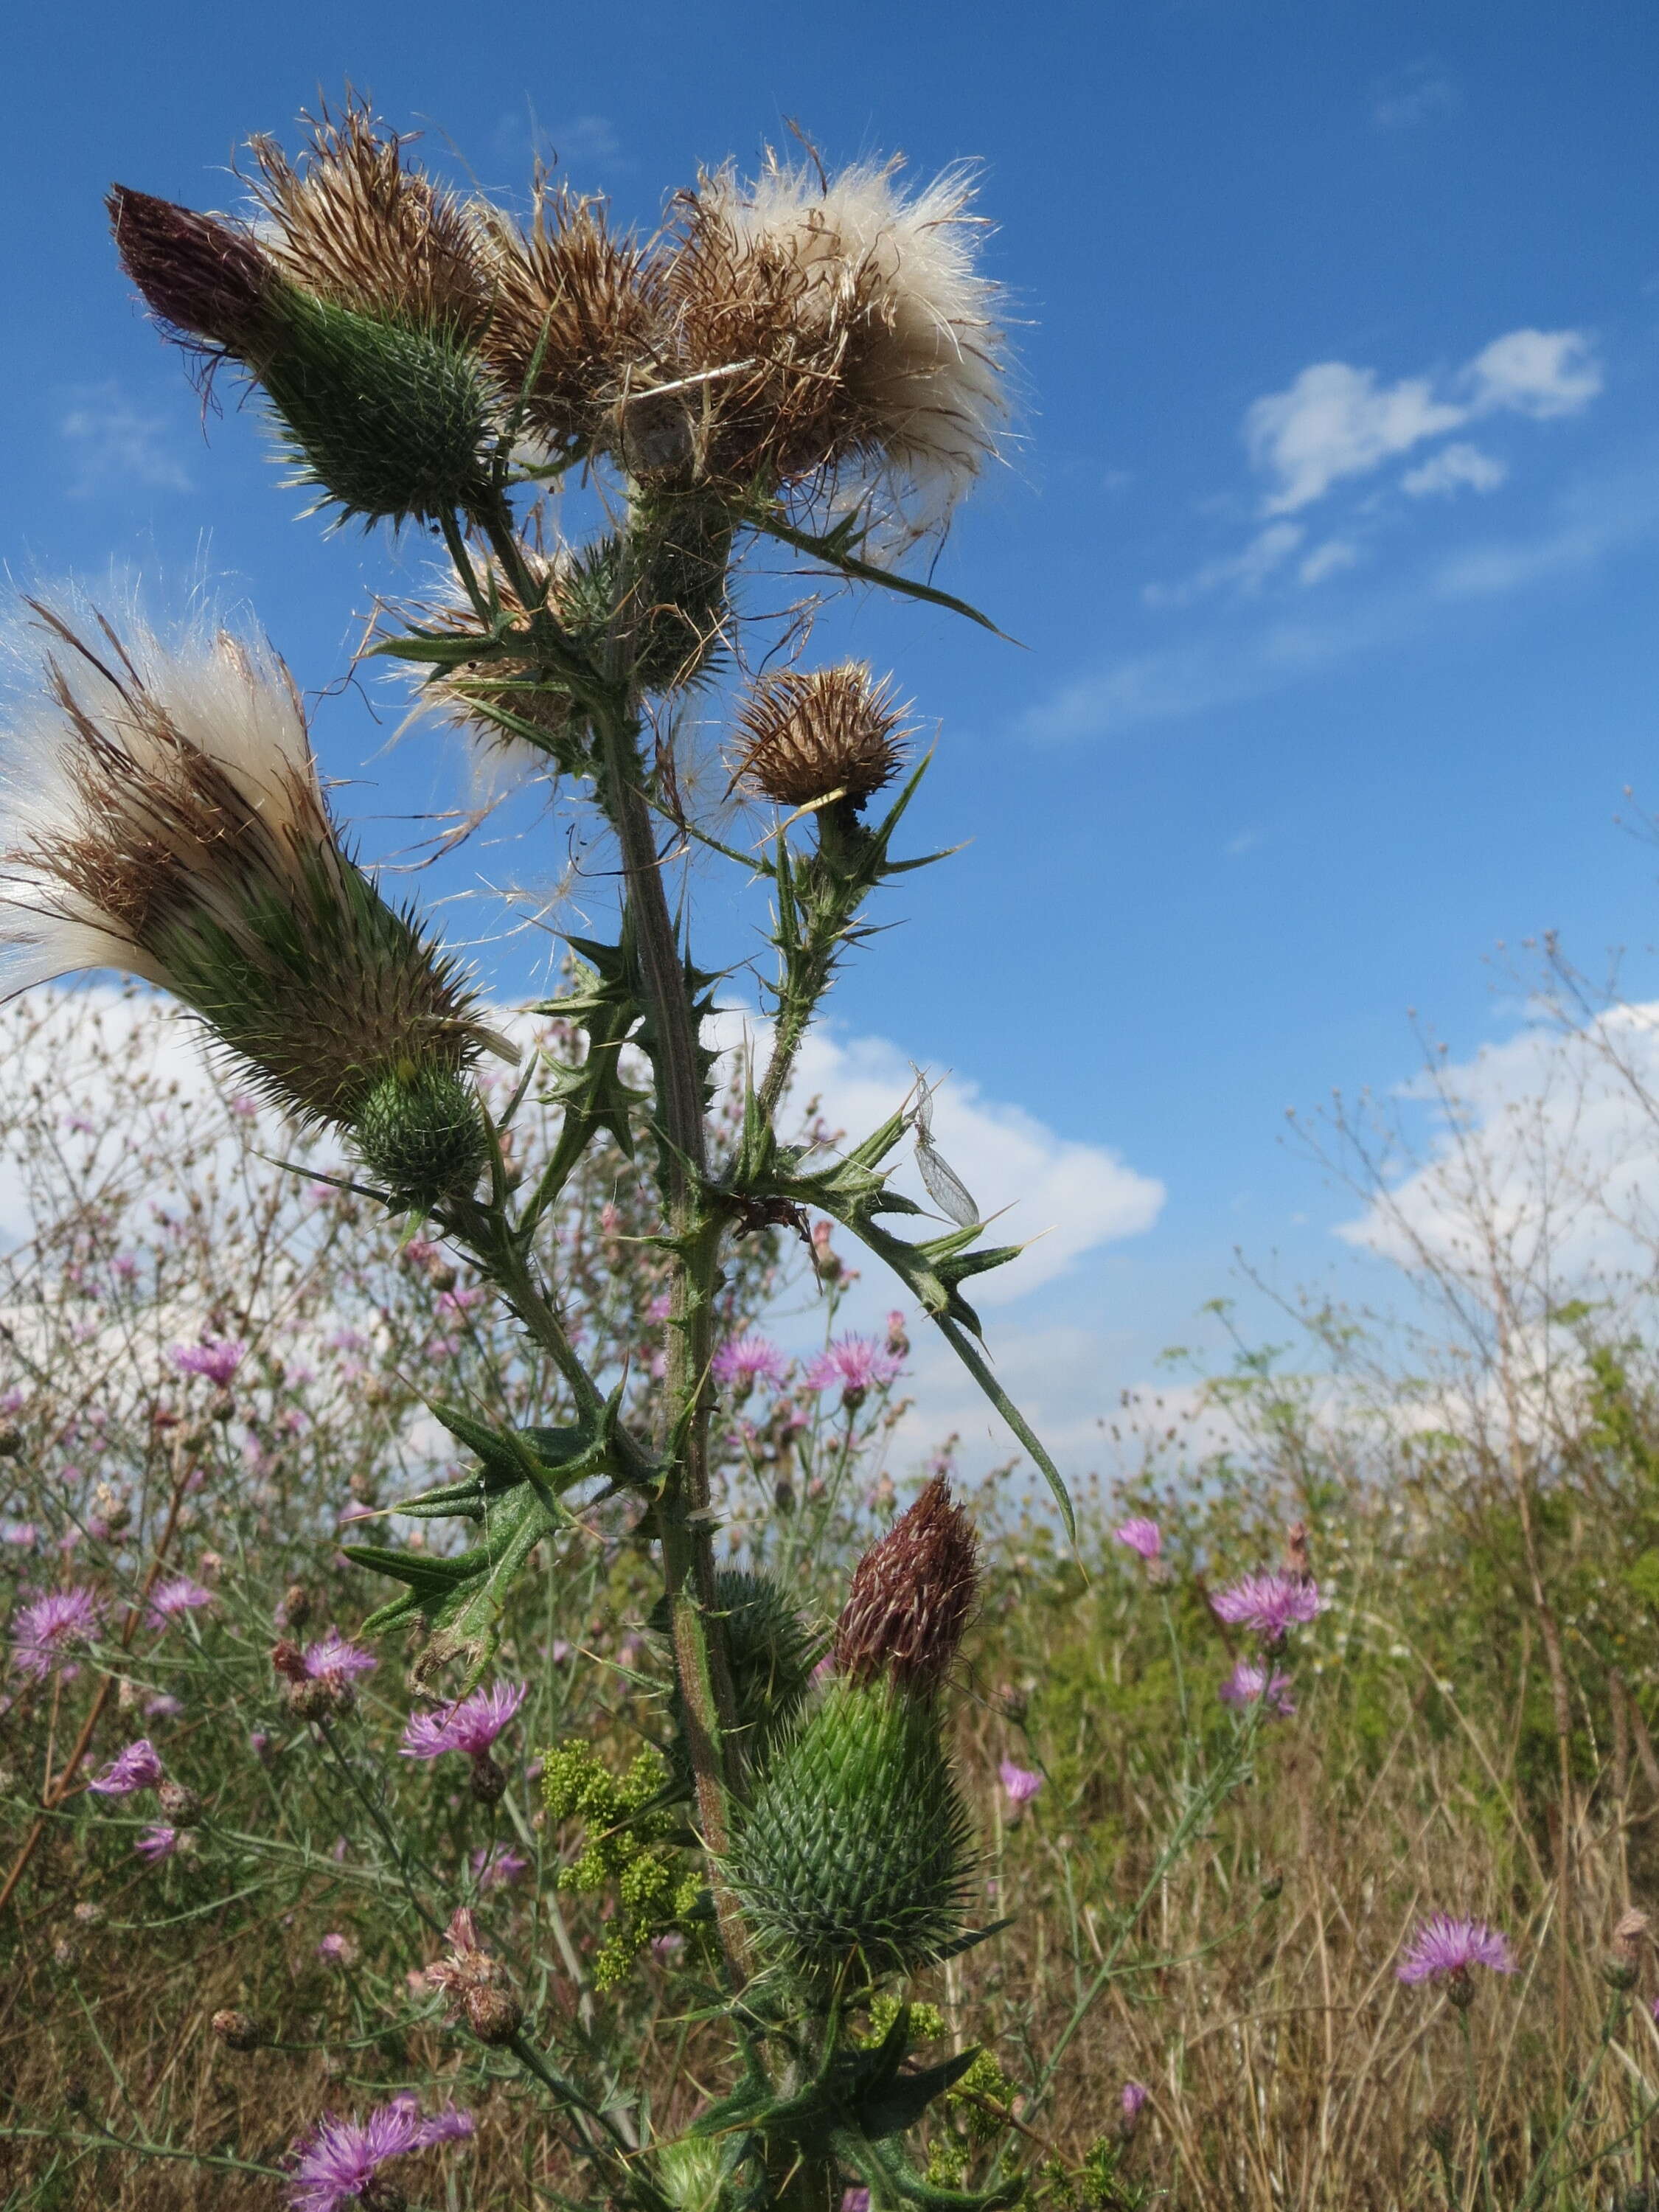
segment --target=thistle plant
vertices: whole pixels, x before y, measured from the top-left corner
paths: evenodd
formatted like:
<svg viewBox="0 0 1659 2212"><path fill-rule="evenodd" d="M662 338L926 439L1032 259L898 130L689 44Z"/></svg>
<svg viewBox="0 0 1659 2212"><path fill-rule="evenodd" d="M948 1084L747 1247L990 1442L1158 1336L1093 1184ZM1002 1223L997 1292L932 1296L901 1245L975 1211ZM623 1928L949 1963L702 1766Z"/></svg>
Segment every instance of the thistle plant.
<svg viewBox="0 0 1659 2212"><path fill-rule="evenodd" d="M556 1418L516 1426L444 1398L432 1410L471 1465L401 1506L418 1524L464 1522L464 1547L346 1545L359 1567L398 1585L362 1632L409 1635L419 1713L402 1747L416 1762L465 1753L475 1799L493 1807L508 1785L490 1750L522 1692L487 1680L514 1584L565 1571L606 1507L660 1572L655 1626L672 1660L662 1744L617 1774L580 1743L548 1753L546 1814L586 1824L572 1886L617 1888L601 1987L671 1930L702 1947L730 2008L735 2086L677 2140L658 2143L614 2106L600 2029L529 2019L513 1978L460 1906L427 1978L473 2035L538 2082L609 2201L830 2207L857 2186L878 2207L1000 2205L1018 2188L1004 2171L975 2198L918 2171L903 2141L976 2056L913 2066L906 1978L972 1946L975 1842L948 1753L948 1705L975 1593L975 1534L939 1476L857 1566L829 1654L787 1589L715 1565L714 1398L775 1370L717 1344L718 1301L744 1237L837 1226L890 1270L987 1392L1070 1516L1060 1474L990 1372L967 1283L1011 1260L932 1147L927 1083L840 1150L795 1133L786 1116L797 1054L842 966L870 942L884 885L941 856L902 852L904 817L926 768L895 680L860 663L757 668L810 626L744 615L742 579L757 548L789 548L829 584L901 593L957 617L986 618L898 567L904 544L943 522L993 456L1006 406L1006 353L964 177L907 191L896 167L717 168L676 196L656 236L617 235L603 205L538 181L528 221L450 191L357 102L312 123L298 160L256 139L242 216L205 214L117 185L108 201L119 261L157 323L204 373L244 376L322 516L435 533L449 563L430 605L382 611L373 650L465 738L540 762L613 856L621 896L608 933L569 939L568 990L532 1011L579 1041L568 1057L519 1049L422 920L386 899L330 812L296 691L271 647L210 624L170 635L74 593L21 609L18 695L6 736L0 918L14 987L81 969L115 967L176 998L254 1092L342 1148L335 1188L397 1220L408 1243L466 1264L557 1381ZM585 1154L601 1143L641 1162L656 1194L647 1255L664 1299L660 1384L643 1400L586 1357L550 1230ZM671 872L695 848L760 887L775 953L769 1049L722 1126L707 1024L722 979L698 965L690 899L671 896ZM377 2166L447 2131L413 2109L323 2128L301 2156L301 2203L374 2191ZM271 1656L293 1720L332 1744L372 1654L283 1637ZM807 1387L838 1389L848 1425L897 1356L845 1337ZM514 1124L532 1093L562 1111L559 1139L532 1179L519 1164ZM44 1600L27 1646L42 1670L98 1626ZM951 1218L937 1234L890 1180L907 1138ZM699 758L689 694L730 709L721 768ZM712 772L743 810L740 845L696 803ZM191 1820L176 1804L145 1854L192 1849ZM147 1787L136 1743L100 1787ZM585 540L569 528L584 489L596 523ZM504 1097L481 1063L517 1064Z"/></svg>

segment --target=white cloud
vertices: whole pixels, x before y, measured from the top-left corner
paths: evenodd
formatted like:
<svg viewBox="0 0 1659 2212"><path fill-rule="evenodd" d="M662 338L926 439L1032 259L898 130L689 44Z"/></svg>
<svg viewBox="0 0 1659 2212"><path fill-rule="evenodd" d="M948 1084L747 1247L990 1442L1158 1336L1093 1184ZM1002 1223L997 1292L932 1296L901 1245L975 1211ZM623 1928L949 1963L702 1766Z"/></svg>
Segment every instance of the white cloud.
<svg viewBox="0 0 1659 2212"><path fill-rule="evenodd" d="M191 478L171 447L172 424L167 416L143 412L124 395L117 383L112 382L76 388L70 396L72 403L58 426L75 460L76 473L69 489L71 497L86 498L136 488L181 491L190 489Z"/></svg>
<svg viewBox="0 0 1659 2212"><path fill-rule="evenodd" d="M1333 360L1304 368L1285 390L1255 399L1246 411L1242 433L1252 465L1277 481L1263 504L1267 514L1293 514L1321 499L1339 482L1362 476L1473 419L1505 411L1541 420L1577 412L1601 392L1603 380L1587 333L1577 331L1547 332L1528 328L1509 332L1489 343L1452 380L1453 393L1437 392L1433 378L1424 374L1382 384L1376 371Z"/></svg>
<svg viewBox="0 0 1659 2212"><path fill-rule="evenodd" d="M1482 494L1496 489L1508 478L1508 465L1469 443L1459 441L1449 445L1420 465L1404 473L1400 488L1411 498L1450 495L1466 488Z"/></svg>
<svg viewBox="0 0 1659 2212"><path fill-rule="evenodd" d="M1230 585L1246 596L1259 591L1270 576L1279 568L1300 544L1305 533L1301 525L1280 521L1266 526L1237 554L1206 562L1187 580L1175 585L1150 584L1143 589L1143 603L1158 609L1182 607Z"/></svg>
<svg viewBox="0 0 1659 2212"><path fill-rule="evenodd" d="M1380 129L1389 131L1410 130L1455 113L1462 106L1461 94L1452 78L1431 63L1420 62L1407 67L1379 82L1373 92L1371 111L1373 123Z"/></svg>
<svg viewBox="0 0 1659 2212"><path fill-rule="evenodd" d="M1473 412L1481 415L1505 410L1540 420L1577 413L1599 394L1603 386L1602 372L1593 356L1589 335L1580 331L1544 331L1531 328L1515 331L1492 342L1468 366L1463 376L1473 393Z"/></svg>
<svg viewBox="0 0 1659 2212"><path fill-rule="evenodd" d="M1358 548L1351 540L1331 538L1315 548L1299 565L1297 575L1303 585L1311 586L1357 564L1360 557Z"/></svg>

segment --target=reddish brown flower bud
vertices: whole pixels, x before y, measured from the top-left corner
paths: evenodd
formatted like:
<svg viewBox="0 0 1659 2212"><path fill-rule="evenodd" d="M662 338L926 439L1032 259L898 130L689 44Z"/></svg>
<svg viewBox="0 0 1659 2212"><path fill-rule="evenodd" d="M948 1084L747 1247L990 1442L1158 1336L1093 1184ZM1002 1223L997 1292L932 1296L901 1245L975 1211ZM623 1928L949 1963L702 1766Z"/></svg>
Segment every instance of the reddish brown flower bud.
<svg viewBox="0 0 1659 2212"><path fill-rule="evenodd" d="M936 1475L915 1502L860 1561L836 1630L833 1655L837 1673L857 1683L884 1676L914 1694L930 1695L940 1686L952 1666L973 1604L977 1580L977 1538L966 1515L951 1498L947 1480Z"/></svg>
<svg viewBox="0 0 1659 2212"><path fill-rule="evenodd" d="M275 277L267 258L252 239L237 227L166 200L117 185L106 198L115 241L124 267L154 315L182 338L211 344L245 356L269 331Z"/></svg>
<svg viewBox="0 0 1659 2212"><path fill-rule="evenodd" d="M273 1648L270 1655L273 1668L291 1683L298 1684L309 1679L302 1654L298 1646L289 1640L283 1638Z"/></svg>
<svg viewBox="0 0 1659 2212"><path fill-rule="evenodd" d="M523 2007L513 1990L498 1986L475 1989L468 1992L464 2002L468 2026L482 2042L493 2045L507 2045L517 2034L522 2021Z"/></svg>

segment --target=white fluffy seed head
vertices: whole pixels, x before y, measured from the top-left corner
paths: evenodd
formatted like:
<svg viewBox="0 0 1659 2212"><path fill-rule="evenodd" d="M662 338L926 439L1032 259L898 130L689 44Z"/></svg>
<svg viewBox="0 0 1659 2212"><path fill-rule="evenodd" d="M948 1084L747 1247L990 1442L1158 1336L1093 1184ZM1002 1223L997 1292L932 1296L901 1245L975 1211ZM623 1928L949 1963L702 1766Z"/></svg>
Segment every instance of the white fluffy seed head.
<svg viewBox="0 0 1659 2212"><path fill-rule="evenodd" d="M163 986L169 981L134 925L147 885L185 876L200 908L211 914L242 878L235 820L256 824L261 860L296 875L307 856L334 848L299 697L287 667L263 640L237 637L205 616L164 640L129 606L117 629L83 594L72 590L19 607L4 646L7 696L0 706L0 991L8 994L57 975L89 967L114 966ZM228 815L203 790L204 771L231 800Z"/></svg>
<svg viewBox="0 0 1659 2212"><path fill-rule="evenodd" d="M695 204L738 246L739 256L791 270L791 315L803 337L820 338L846 398L844 436L938 508L949 508L995 452L998 428L1007 415L1008 359L999 287L979 270L979 248L987 225L973 213L972 171L957 166L913 192L900 186L898 161L859 163L827 178L815 167L769 161L756 180L744 181L730 166L701 180Z"/></svg>

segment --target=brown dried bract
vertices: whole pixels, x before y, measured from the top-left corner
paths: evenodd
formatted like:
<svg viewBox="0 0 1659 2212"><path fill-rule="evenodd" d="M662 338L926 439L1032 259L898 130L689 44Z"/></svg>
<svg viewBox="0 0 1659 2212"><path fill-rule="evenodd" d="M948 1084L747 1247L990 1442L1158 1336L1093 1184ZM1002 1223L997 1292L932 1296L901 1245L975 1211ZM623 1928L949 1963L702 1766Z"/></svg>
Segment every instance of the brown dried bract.
<svg viewBox="0 0 1659 2212"><path fill-rule="evenodd" d="M737 732L742 750L733 767L733 781L785 806L805 806L839 793L858 806L892 780L903 761L904 709L892 704L890 678L875 683L867 664L850 662L813 672L785 672L759 679L737 719Z"/></svg>
<svg viewBox="0 0 1659 2212"><path fill-rule="evenodd" d="M953 1498L943 1475L934 1477L912 1506L861 1559L836 1632L833 1659L838 1674L856 1683L885 1678L914 1694L930 1695L939 1689L951 1668L974 1603L977 1583L978 1540L968 1516Z"/></svg>
<svg viewBox="0 0 1659 2212"><path fill-rule="evenodd" d="M342 113L303 117L307 135L298 161L292 161L273 138L261 133L248 143L258 171L251 187L273 224L270 249L285 276L317 297L356 311L474 335L484 326L490 311L489 284L479 264L475 229L457 195L404 161L405 138L378 125L367 104L350 97Z"/></svg>
<svg viewBox="0 0 1659 2212"><path fill-rule="evenodd" d="M659 270L635 239L611 234L604 203L538 179L530 228L526 231L495 208L481 205L473 210L480 255L493 291L493 309L480 344L510 397L524 400L526 422L558 445L595 437L603 416L637 385L659 381L665 301Z"/></svg>

